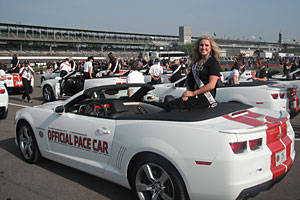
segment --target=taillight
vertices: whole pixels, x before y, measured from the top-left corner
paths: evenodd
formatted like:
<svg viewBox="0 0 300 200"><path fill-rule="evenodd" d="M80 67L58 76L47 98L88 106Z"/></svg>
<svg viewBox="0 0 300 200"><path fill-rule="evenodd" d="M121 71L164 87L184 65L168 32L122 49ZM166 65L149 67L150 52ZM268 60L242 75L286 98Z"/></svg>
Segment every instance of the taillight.
<svg viewBox="0 0 300 200"><path fill-rule="evenodd" d="M8 77L7 80L11 80L11 77Z"/></svg>
<svg viewBox="0 0 300 200"><path fill-rule="evenodd" d="M280 93L279 96L282 100L285 96L285 94L284 93Z"/></svg>
<svg viewBox="0 0 300 200"><path fill-rule="evenodd" d="M245 140L244 142L240 142L230 143L230 146L232 150L235 154L239 154L245 152L247 148L247 143Z"/></svg>
<svg viewBox="0 0 300 200"><path fill-rule="evenodd" d="M103 104L102 106L105 108L110 108L110 104Z"/></svg>
<svg viewBox="0 0 300 200"><path fill-rule="evenodd" d="M98 104L97 106L96 104L95 109L100 109L101 108Z"/></svg>
<svg viewBox="0 0 300 200"><path fill-rule="evenodd" d="M2 94L6 93L5 92L5 89L1 89L0 92Z"/></svg>
<svg viewBox="0 0 300 200"><path fill-rule="evenodd" d="M277 99L278 98L278 94L271 94L271 95L273 99Z"/></svg>
<svg viewBox="0 0 300 200"><path fill-rule="evenodd" d="M262 145L262 138L260 138L258 139L250 140L249 142L249 146L251 150L255 150L260 148Z"/></svg>

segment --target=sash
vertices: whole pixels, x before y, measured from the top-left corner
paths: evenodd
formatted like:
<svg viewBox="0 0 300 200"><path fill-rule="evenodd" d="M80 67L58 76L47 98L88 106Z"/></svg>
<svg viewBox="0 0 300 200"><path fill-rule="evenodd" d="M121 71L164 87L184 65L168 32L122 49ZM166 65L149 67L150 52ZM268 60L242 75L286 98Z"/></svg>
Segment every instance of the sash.
<svg viewBox="0 0 300 200"><path fill-rule="evenodd" d="M116 59L116 64L114 69L113 72L114 74L115 72L118 67L118 59Z"/></svg>
<svg viewBox="0 0 300 200"><path fill-rule="evenodd" d="M18 67L19 61L19 59L16 65L16 67L15 65L12 69L12 71L16 69Z"/></svg>
<svg viewBox="0 0 300 200"><path fill-rule="evenodd" d="M181 68L183 66L179 65L176 70L172 73L172 75L176 74Z"/></svg>
<svg viewBox="0 0 300 200"><path fill-rule="evenodd" d="M206 63L206 62L209 58L205 60L202 64L198 65L194 64L192 68L192 72L197 85L199 88L199 89L203 87L204 85L204 84L199 77L199 72L203 70L203 64ZM210 91L208 91L204 93L204 95L207 99L210 104L209 108L210 107L212 108L217 106L217 102L216 101L212 95Z"/></svg>

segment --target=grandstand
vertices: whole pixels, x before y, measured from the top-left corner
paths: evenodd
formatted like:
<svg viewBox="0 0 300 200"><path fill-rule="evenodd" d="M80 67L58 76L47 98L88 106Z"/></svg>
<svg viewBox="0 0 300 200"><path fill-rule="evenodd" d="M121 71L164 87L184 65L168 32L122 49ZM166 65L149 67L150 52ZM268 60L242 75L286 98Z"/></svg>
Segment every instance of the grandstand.
<svg viewBox="0 0 300 200"><path fill-rule="evenodd" d="M107 31L90 30L52 27L17 24L0 23L0 56L11 56L16 53L20 55L33 56L86 56L90 55L97 56L107 56L108 52L113 51L120 57L131 57L138 56L140 52L151 51L157 51L163 48L169 50L177 50L180 44L178 35L143 34L139 33L111 32ZM253 52L258 49L261 50L276 52L286 48L291 52L293 48L299 48L300 44L284 44L261 41L245 40L238 40L215 38L215 40L226 56L231 56L236 55L242 52ZM192 41L199 37L191 37Z"/></svg>

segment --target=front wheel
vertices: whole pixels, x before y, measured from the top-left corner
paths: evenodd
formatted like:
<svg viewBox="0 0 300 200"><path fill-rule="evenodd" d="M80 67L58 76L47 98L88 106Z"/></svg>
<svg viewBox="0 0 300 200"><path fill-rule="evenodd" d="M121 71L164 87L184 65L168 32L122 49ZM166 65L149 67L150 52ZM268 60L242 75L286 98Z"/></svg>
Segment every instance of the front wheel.
<svg viewBox="0 0 300 200"><path fill-rule="evenodd" d="M36 140L34 134L33 130L27 122L22 122L19 127L18 130L17 134L17 138L19 150L24 160L30 164L35 163L39 161L41 157Z"/></svg>
<svg viewBox="0 0 300 200"><path fill-rule="evenodd" d="M186 191L185 185L179 173L173 165L168 161L162 157L155 155L148 155L138 160L133 169L133 172L131 178L131 183L136 194L140 200L162 199L177 200L185 200L189 199L188 195Z"/></svg>
<svg viewBox="0 0 300 200"><path fill-rule="evenodd" d="M43 97L46 102L52 101L55 100L54 94L51 87L49 85L45 85L43 89Z"/></svg>

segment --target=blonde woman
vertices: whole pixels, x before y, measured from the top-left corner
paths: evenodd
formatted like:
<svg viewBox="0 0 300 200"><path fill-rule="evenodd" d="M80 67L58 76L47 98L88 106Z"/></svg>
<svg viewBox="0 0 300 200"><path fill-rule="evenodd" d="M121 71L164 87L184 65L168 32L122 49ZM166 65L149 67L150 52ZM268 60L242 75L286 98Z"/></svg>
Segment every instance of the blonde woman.
<svg viewBox="0 0 300 200"><path fill-rule="evenodd" d="M176 99L172 101L167 104L167 109L186 109L206 107L214 107L218 105L214 98L216 94L216 86L220 73L221 68L218 61L220 56L220 52L218 47L214 41L209 37L204 36L200 38L194 45L194 47L191 64L191 71L187 77L187 90L183 93L181 98Z"/></svg>

